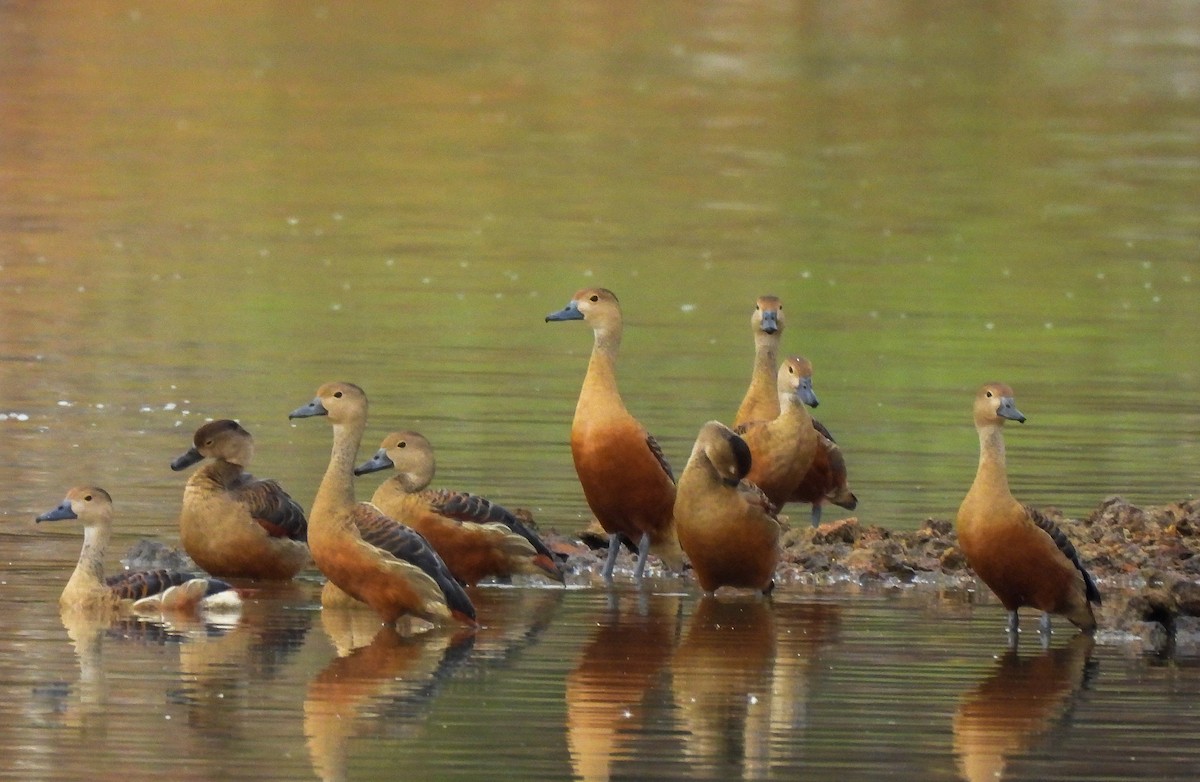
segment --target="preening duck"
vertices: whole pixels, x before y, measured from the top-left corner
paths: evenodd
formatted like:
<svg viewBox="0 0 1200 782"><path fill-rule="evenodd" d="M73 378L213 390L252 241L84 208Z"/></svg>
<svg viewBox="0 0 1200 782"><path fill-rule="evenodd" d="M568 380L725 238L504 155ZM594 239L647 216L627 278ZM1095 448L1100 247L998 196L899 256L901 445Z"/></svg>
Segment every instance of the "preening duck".
<svg viewBox="0 0 1200 782"><path fill-rule="evenodd" d="M692 565L702 589L710 593L723 586L754 589L767 594L772 590L774 573L780 557L779 540L781 530L774 507L760 489L744 479L751 470L752 452L744 440L723 424L712 420L702 427L679 482L674 513L680 542Z"/></svg>

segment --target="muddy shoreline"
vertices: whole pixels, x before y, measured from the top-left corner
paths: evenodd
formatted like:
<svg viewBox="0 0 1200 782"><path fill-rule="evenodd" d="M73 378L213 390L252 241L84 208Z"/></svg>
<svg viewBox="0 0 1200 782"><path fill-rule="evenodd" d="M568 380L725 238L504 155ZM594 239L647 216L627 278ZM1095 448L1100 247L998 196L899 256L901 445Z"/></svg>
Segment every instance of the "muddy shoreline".
<svg viewBox="0 0 1200 782"><path fill-rule="evenodd" d="M1066 532L1102 591L1104 602L1097 612L1102 638L1131 641L1155 652L1181 645L1200 649L1200 499L1140 509L1115 495L1104 500L1084 519L1069 518L1053 507L1040 508ZM960 588L986 589L976 580L957 545L952 519L927 518L917 530L899 531L862 523L856 516L828 522L814 529L806 524L791 524L783 536L783 555L775 576L778 589L796 585ZM595 525L570 537L547 530L543 532L556 549L568 555L568 571L578 574L597 573L606 541ZM632 570L632 555L626 551L618 562L618 573Z"/></svg>

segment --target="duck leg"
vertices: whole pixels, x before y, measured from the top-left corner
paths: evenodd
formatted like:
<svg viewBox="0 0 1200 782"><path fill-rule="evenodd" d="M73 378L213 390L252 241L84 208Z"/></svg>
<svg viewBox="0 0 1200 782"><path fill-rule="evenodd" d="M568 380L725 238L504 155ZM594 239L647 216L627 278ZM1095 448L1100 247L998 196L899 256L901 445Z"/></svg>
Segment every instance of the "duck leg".
<svg viewBox="0 0 1200 782"><path fill-rule="evenodd" d="M622 536L619 532L610 534L609 543L609 548L606 560L601 572L602 576L606 582L611 582L614 568L622 543Z"/></svg>
<svg viewBox="0 0 1200 782"><path fill-rule="evenodd" d="M1019 634L1019 620L1017 611L1013 610L1008 613L1007 630L1009 634L1014 636Z"/></svg>
<svg viewBox="0 0 1200 782"><path fill-rule="evenodd" d="M815 528L820 526L822 513L822 505L818 503L812 506L811 513L811 526Z"/></svg>
<svg viewBox="0 0 1200 782"><path fill-rule="evenodd" d="M639 542L638 549L638 555L634 573L634 580L640 583L642 580L646 563L650 549L651 543L648 533L644 533Z"/></svg>

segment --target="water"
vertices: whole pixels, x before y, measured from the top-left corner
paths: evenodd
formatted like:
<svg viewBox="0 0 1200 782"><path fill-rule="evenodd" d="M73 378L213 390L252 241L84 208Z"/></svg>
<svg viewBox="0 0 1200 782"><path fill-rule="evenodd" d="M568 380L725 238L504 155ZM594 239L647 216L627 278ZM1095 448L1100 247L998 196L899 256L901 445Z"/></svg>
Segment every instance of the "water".
<svg viewBox="0 0 1200 782"><path fill-rule="evenodd" d="M779 294L789 315L783 348L814 360L821 417L845 448L862 521L905 529L953 513L973 474L977 448L967 406L984 379L1010 382L1029 423L1008 433L1011 480L1020 499L1083 516L1111 493L1148 505L1193 497L1200 472L1196 285L1200 283L1199 18L1194 3L662 3L518 2L469 4L210 4L201 9L120 3L0 4L0 486L0 593L11 618L0 638L0 672L11 717L0 717L0 753L14 778L71 778L96 768L130 777L164 766L187 777L311 778L304 700L334 653L307 591L266 601L260 622L228 632L105 637L98 654L76 655L53 605L79 544L74 529L34 530L30 520L84 480L108 488L117 503L116 553L141 536L173 541L183 478L166 467L206 417L236 417L257 437L256 475L276 477L307 506L328 456L328 432L289 424L285 415L331 378L359 382L373 400L367 449L392 428L421 429L439 450L439 485L472 489L569 533L588 521L565 441L591 338L580 324L543 324L579 286L605 284L621 296L628 327L620 363L622 392L679 470L702 421L731 417L747 384L752 351L748 320L756 295ZM587 769L752 778L773 770L953 777L959 772L950 731L957 700L997 667L993 609L927 621L929 599L818 595L817 606L836 605L840 630L820 648L843 666L819 671L815 705L694 713L653 670L638 674L648 695L597 758L574 748L566 686L606 610L604 592L568 592L546 626L512 662L475 665L480 639L465 653L444 639L378 655L418 672L364 711L349 740L352 776L485 776L500 757L525 778L558 778ZM1185 709L1197 679L1188 659L1160 663L1098 646L1099 675L1009 760L1008 772L1026 778L1125 776L1195 777L1185 721L1159 718ZM654 598L640 632L680 654L697 598ZM234 641L246 657L207 681L181 653ZM791 676L751 667L732 671L746 689ZM808 626L776 605L769 633ZM497 607L497 628L525 611Z"/></svg>

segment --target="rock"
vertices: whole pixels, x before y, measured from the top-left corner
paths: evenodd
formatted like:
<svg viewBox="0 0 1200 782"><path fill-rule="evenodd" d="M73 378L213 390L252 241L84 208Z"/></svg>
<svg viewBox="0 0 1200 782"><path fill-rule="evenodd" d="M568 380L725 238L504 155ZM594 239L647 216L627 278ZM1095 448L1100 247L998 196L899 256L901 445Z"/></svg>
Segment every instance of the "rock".
<svg viewBox="0 0 1200 782"><path fill-rule="evenodd" d="M852 517L820 525L812 532L811 543L822 545L840 541L840 542L852 544L861 537L862 533L857 517Z"/></svg>
<svg viewBox="0 0 1200 782"><path fill-rule="evenodd" d="M1190 617L1200 617L1200 584L1189 581L1178 581L1171 588L1170 593L1176 604L1180 614Z"/></svg>

